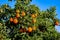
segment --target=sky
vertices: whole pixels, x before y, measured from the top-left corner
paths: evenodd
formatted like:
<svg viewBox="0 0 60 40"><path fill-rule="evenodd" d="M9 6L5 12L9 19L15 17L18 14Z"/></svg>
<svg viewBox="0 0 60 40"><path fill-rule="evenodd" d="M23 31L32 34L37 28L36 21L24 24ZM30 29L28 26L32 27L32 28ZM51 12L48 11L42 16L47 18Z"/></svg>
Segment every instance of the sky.
<svg viewBox="0 0 60 40"><path fill-rule="evenodd" d="M52 6L56 6L56 8L57 18L59 18L60 20L60 0L32 0L31 4L35 4L36 6L40 8L40 10L46 10L46 9L51 7ZM9 0L0 0L0 5L5 4L9 4L12 8L14 5L14 1L10 2L7 1ZM55 27L58 32L60 32L60 26L57 26Z"/></svg>

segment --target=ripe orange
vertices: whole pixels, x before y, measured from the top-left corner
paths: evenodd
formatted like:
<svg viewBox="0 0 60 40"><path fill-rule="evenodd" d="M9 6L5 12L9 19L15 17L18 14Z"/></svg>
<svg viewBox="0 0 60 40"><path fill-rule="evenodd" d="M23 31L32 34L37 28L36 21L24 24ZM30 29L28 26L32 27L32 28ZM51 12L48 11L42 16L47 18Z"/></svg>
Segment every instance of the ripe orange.
<svg viewBox="0 0 60 40"><path fill-rule="evenodd" d="M16 18L14 18L13 23L16 24L18 23L18 19Z"/></svg>
<svg viewBox="0 0 60 40"><path fill-rule="evenodd" d="M22 16L25 16L26 15L24 11L22 11Z"/></svg>
<svg viewBox="0 0 60 40"><path fill-rule="evenodd" d="M35 18L35 14L31 14L31 17L34 18Z"/></svg>
<svg viewBox="0 0 60 40"><path fill-rule="evenodd" d="M36 26L34 26L32 28L34 32L36 30Z"/></svg>
<svg viewBox="0 0 60 40"><path fill-rule="evenodd" d="M33 19L32 22L35 23L36 23L36 19Z"/></svg>
<svg viewBox="0 0 60 40"><path fill-rule="evenodd" d="M57 20L55 23L55 25L58 25L59 24Z"/></svg>
<svg viewBox="0 0 60 40"><path fill-rule="evenodd" d="M20 13L20 10L18 9L16 9L16 13Z"/></svg>
<svg viewBox="0 0 60 40"><path fill-rule="evenodd" d="M19 18L20 16L20 14L18 13L16 13L16 17Z"/></svg>
<svg viewBox="0 0 60 40"><path fill-rule="evenodd" d="M28 29L28 32L32 32L32 28L30 26Z"/></svg>
<svg viewBox="0 0 60 40"><path fill-rule="evenodd" d="M13 18L11 16L10 21L11 22L13 22Z"/></svg>

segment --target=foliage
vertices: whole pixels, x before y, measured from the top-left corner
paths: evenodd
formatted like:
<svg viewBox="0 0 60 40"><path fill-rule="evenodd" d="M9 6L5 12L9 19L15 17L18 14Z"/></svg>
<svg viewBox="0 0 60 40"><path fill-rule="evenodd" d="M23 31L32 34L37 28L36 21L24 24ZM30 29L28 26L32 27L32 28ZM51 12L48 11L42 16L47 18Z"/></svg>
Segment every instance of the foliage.
<svg viewBox="0 0 60 40"><path fill-rule="evenodd" d="M60 33L57 32L55 28L55 25L59 26L59 20L56 16L56 8L55 7L51 7L51 8L44 11L40 11L40 10L37 6L33 5L32 5L29 3L33 0L15 0L16 3L15 4L14 8L11 8L9 5L5 4L0 7L0 40L60 40ZM11 1L13 0L8 0Z"/></svg>

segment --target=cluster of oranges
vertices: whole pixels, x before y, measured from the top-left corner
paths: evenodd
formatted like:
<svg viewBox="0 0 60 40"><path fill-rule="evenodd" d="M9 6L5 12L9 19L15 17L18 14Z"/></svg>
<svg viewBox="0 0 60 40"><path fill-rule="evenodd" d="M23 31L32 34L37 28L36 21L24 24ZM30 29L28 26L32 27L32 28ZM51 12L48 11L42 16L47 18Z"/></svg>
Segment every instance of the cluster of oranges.
<svg viewBox="0 0 60 40"><path fill-rule="evenodd" d="M12 23L17 24L18 23L18 19L16 19L20 17L20 13L19 15L20 12L17 8L16 13L16 14L15 18L10 17L12 18L10 18L10 22L14 22ZM21 16L25 16L26 15L24 11L23 10Z"/></svg>
<svg viewBox="0 0 60 40"><path fill-rule="evenodd" d="M12 23L17 24L18 23L18 19L16 18L20 17L19 13L21 12L18 10L16 10L16 17L14 18L11 17L10 20L10 22L14 22Z"/></svg>
<svg viewBox="0 0 60 40"><path fill-rule="evenodd" d="M11 16L10 21L10 22L14 22L12 23L17 24L18 23L18 19L16 18L12 18Z"/></svg>
<svg viewBox="0 0 60 40"><path fill-rule="evenodd" d="M17 18L20 17L20 14L19 15L20 12L18 8L16 11L16 16ZM26 14L23 10L21 13L22 13L21 16L25 16Z"/></svg>
<svg viewBox="0 0 60 40"><path fill-rule="evenodd" d="M20 17L20 13L19 15L20 12L18 8L16 11L16 16L17 17L13 18L11 16L10 21L16 24L18 23L18 19L16 19ZM37 17L37 13L35 14L31 14L32 19L33 17L32 22L35 23L36 23L36 19L35 18ZM21 15L22 17L26 15L26 14L23 10Z"/></svg>
<svg viewBox="0 0 60 40"><path fill-rule="evenodd" d="M21 27L20 32L28 32L29 33L36 30L36 27L34 26L32 27L28 27L27 31L26 28L22 28Z"/></svg>
<svg viewBox="0 0 60 40"><path fill-rule="evenodd" d="M35 14L31 14L33 24L34 23L36 23L36 18L38 14L37 13Z"/></svg>
<svg viewBox="0 0 60 40"><path fill-rule="evenodd" d="M20 12L17 8L15 18L10 17L12 18L10 18L10 22L14 22L12 23L16 24L18 23L18 19L20 16L19 12L20 14ZM34 26L32 27L28 27L26 31L26 28L22 28L21 27L20 32L33 32L31 31L36 30L36 27ZM36 19L35 19L37 16L37 14L31 14L33 24L34 23L36 23ZM21 15L23 18L26 14L23 10Z"/></svg>
<svg viewBox="0 0 60 40"><path fill-rule="evenodd" d="M20 14L20 12L17 8L15 18L10 17L12 18L10 18L10 22L14 22L12 23L16 24L18 23L18 19L20 16L19 12ZM34 26L32 27L28 27L26 31L26 28L22 28L21 27L20 32L29 32L29 33L36 30L36 27ZM37 17L37 13L35 14L31 14L33 24L34 23L36 23L36 19L35 18ZM23 10L21 15L23 18L26 14ZM57 20L55 23L55 25L58 25L59 24Z"/></svg>

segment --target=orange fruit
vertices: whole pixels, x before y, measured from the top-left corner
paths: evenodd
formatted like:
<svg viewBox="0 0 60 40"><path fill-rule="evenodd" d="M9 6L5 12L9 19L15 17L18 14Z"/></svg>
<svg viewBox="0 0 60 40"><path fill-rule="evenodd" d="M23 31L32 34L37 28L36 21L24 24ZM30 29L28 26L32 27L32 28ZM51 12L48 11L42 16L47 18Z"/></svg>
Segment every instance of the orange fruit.
<svg viewBox="0 0 60 40"><path fill-rule="evenodd" d="M34 18L35 18L35 14L31 14L31 17Z"/></svg>
<svg viewBox="0 0 60 40"><path fill-rule="evenodd" d="M24 11L22 11L22 16L25 16L26 15Z"/></svg>
<svg viewBox="0 0 60 40"><path fill-rule="evenodd" d="M13 18L11 16L10 21L11 22L13 22Z"/></svg>
<svg viewBox="0 0 60 40"><path fill-rule="evenodd" d="M20 13L20 10L18 9L16 9L16 13Z"/></svg>
<svg viewBox="0 0 60 40"><path fill-rule="evenodd" d="M25 28L21 28L20 31L21 32L26 32L26 29Z"/></svg>
<svg viewBox="0 0 60 40"><path fill-rule="evenodd" d="M38 14L36 12L35 16L36 18Z"/></svg>
<svg viewBox="0 0 60 40"><path fill-rule="evenodd" d="M20 29L20 32L23 32L23 29Z"/></svg>
<svg viewBox="0 0 60 40"><path fill-rule="evenodd" d="M32 32L32 28L30 26L28 29L28 32Z"/></svg>
<svg viewBox="0 0 60 40"><path fill-rule="evenodd" d="M20 16L20 14L18 13L16 13L16 17L19 18Z"/></svg>
<svg viewBox="0 0 60 40"><path fill-rule="evenodd" d="M55 23L55 25L58 25L59 24L57 20Z"/></svg>
<svg viewBox="0 0 60 40"><path fill-rule="evenodd" d="M16 24L18 23L18 19L16 18L14 18L13 23Z"/></svg>
<svg viewBox="0 0 60 40"><path fill-rule="evenodd" d="M32 22L35 23L36 23L36 19L33 19Z"/></svg>
<svg viewBox="0 0 60 40"><path fill-rule="evenodd" d="M36 26L34 26L32 28L34 32L36 30Z"/></svg>

